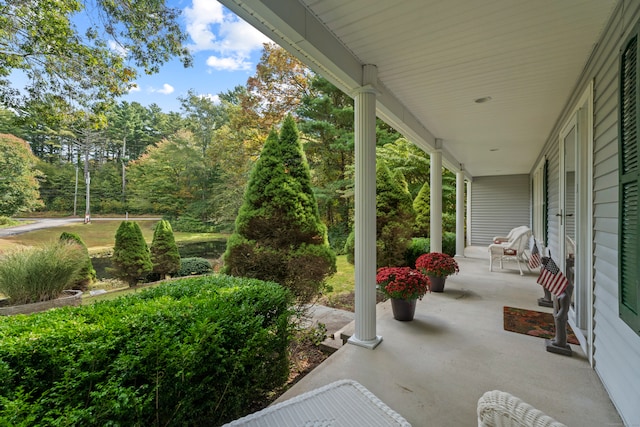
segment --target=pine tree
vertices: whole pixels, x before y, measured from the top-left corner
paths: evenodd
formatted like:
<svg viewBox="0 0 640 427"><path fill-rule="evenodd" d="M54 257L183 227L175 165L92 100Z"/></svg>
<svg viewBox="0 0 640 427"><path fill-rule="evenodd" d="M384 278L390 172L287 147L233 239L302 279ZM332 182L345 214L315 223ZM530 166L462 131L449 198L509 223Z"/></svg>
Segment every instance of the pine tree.
<svg viewBox="0 0 640 427"><path fill-rule="evenodd" d="M62 241L72 242L79 245L85 255L85 261L83 266L78 275L78 279L73 283L72 288L84 291L88 290L88 285L92 283L96 278L96 272L94 268L87 248L80 236L74 233L64 232L60 235L59 240Z"/></svg>
<svg viewBox="0 0 640 427"><path fill-rule="evenodd" d="M152 271L152 265L150 256L150 252L142 234L140 227L136 222L123 221L116 232L114 252L112 259L115 274L131 286L136 285L140 280L144 280L148 274Z"/></svg>
<svg viewBox="0 0 640 427"><path fill-rule="evenodd" d="M430 186L428 182L425 182L415 199L413 203L413 207L416 215L414 226L414 235L421 237L426 237L430 235Z"/></svg>
<svg viewBox="0 0 640 427"><path fill-rule="evenodd" d="M299 303L309 302L320 291L326 277L336 272L335 255L329 247L326 228L320 220L316 200L312 190L309 169L299 138L295 120L290 116L286 116L279 135L272 130L252 171L242 206L237 217L235 231L228 241L224 259L223 272L236 276L251 277L276 282L292 290Z"/></svg>
<svg viewBox="0 0 640 427"><path fill-rule="evenodd" d="M151 255L151 259L153 266L153 273L157 275L161 279L174 274L180 270L180 256L171 225L167 220L162 220L156 224L154 231L152 244L150 249Z"/></svg>

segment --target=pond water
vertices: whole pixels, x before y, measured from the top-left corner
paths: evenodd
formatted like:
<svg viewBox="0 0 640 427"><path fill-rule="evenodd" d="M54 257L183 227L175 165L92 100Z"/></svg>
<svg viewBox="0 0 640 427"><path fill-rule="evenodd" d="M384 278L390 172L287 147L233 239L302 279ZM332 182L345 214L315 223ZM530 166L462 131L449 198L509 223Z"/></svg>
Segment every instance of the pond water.
<svg viewBox="0 0 640 427"><path fill-rule="evenodd" d="M195 257L199 257L211 260L217 259L224 253L226 246L226 238L202 242L179 243L178 248L181 258ZM107 268L111 267L111 257L92 257L91 259L98 279L106 279L115 278L112 274L107 271Z"/></svg>

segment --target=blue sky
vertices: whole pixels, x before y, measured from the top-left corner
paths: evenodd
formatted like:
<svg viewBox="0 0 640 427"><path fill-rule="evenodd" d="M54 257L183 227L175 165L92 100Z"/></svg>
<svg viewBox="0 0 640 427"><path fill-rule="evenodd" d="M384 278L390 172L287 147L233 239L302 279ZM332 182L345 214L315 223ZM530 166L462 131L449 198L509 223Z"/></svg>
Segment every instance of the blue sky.
<svg viewBox="0 0 640 427"><path fill-rule="evenodd" d="M170 0L170 6L182 9L182 24L189 37L187 44L193 55L194 63L191 68L184 68L180 61L173 61L162 66L159 73L149 76L141 72L136 82L137 86L126 96L120 99L129 102L138 102L145 106L155 103L166 112L180 110L180 103L177 98L186 95L190 89L203 96L215 97L220 93L229 90L238 85L244 85L249 77L255 73L255 67L260 58L263 43L270 41L267 37L242 20L215 0Z"/></svg>

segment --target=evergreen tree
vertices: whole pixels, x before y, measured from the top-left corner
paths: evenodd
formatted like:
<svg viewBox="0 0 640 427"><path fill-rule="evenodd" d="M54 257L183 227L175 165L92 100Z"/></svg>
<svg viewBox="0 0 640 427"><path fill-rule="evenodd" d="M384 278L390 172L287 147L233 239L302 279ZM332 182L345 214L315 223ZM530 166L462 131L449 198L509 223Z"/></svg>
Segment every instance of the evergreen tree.
<svg viewBox="0 0 640 427"><path fill-rule="evenodd" d="M116 232L114 252L112 259L115 274L131 286L136 285L139 281L144 279L152 270L152 265L150 256L150 252L142 234L140 227L136 222L127 221L123 221Z"/></svg>
<svg viewBox="0 0 640 427"><path fill-rule="evenodd" d="M406 265L405 253L411 244L413 232L412 228L415 220L415 215L406 180L401 172L392 173L384 161L378 160L376 166L376 264L377 268L388 266L402 266ZM347 262L355 264L355 231L352 231L346 241L344 250L347 256Z"/></svg>
<svg viewBox="0 0 640 427"><path fill-rule="evenodd" d="M428 237L430 234L430 186L428 182L425 182L419 192L413 203L413 207L416 215L414 227L414 235L421 237Z"/></svg>
<svg viewBox="0 0 640 427"><path fill-rule="evenodd" d="M312 191L308 165L301 146L295 121L291 116L286 116L279 137L275 130L270 132L261 154L252 171L242 206L236 220L235 232L229 239L224 257L224 272L236 276L251 277L276 282L292 290L300 304L308 302L320 291L326 277L336 271L335 255L329 247L326 228L320 220L316 200Z"/></svg>
<svg viewBox="0 0 640 427"><path fill-rule="evenodd" d="M85 261L83 266L78 275L77 280L73 283L72 288L84 291L88 290L88 285L92 283L96 278L96 272L94 268L87 248L80 236L74 233L64 232L60 235L59 240L62 241L73 242L80 246L85 256Z"/></svg>
<svg viewBox="0 0 640 427"><path fill-rule="evenodd" d="M172 228L170 224L167 220L162 220L155 226L151 250L151 259L153 266L153 273L157 275L161 279L179 272L181 266L180 255L175 240Z"/></svg>
<svg viewBox="0 0 640 427"><path fill-rule="evenodd" d="M398 182L391 173L384 162L378 162L376 169L376 208L377 212L376 227L376 261L377 267L390 266L403 266L405 261L404 254L410 245L413 232L412 228L415 218L415 214L413 210L411 197L403 182ZM395 178L403 177L402 174L396 174Z"/></svg>

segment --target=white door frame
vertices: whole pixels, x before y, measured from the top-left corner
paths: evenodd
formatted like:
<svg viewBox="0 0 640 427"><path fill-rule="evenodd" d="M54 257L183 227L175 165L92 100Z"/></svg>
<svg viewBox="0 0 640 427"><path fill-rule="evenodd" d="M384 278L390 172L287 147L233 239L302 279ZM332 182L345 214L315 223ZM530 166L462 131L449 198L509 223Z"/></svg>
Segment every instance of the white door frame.
<svg viewBox="0 0 640 427"><path fill-rule="evenodd" d="M559 206L562 211L565 207L565 192L564 139L575 127L576 131L576 150L575 155L577 195L575 205L576 251L574 290L573 300L576 305L571 307L569 314L569 323L578 339L583 350L588 357L591 365L593 366L593 292L593 150L593 82L590 82L563 126L559 136ZM558 241L560 253L555 256L564 272L565 264L565 233L566 217L557 217L560 222Z"/></svg>

